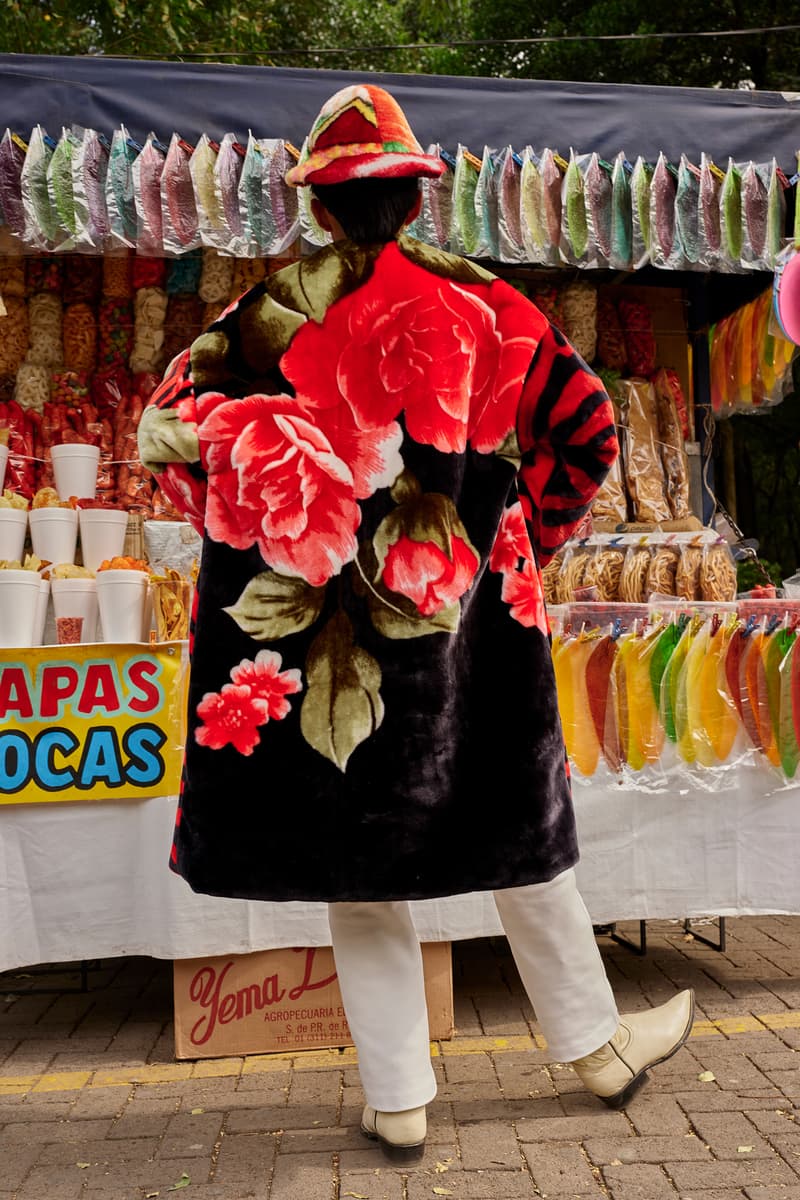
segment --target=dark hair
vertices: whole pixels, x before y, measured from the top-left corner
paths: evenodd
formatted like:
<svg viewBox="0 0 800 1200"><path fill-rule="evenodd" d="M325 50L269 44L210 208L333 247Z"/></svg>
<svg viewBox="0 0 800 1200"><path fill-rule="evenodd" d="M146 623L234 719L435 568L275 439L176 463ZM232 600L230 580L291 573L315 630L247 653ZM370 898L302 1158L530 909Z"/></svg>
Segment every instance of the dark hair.
<svg viewBox="0 0 800 1200"><path fill-rule="evenodd" d="M348 238L358 243L390 242L399 232L416 202L419 191L419 179L414 177L386 178L363 178L332 185L311 185L312 192L320 202L338 221Z"/></svg>

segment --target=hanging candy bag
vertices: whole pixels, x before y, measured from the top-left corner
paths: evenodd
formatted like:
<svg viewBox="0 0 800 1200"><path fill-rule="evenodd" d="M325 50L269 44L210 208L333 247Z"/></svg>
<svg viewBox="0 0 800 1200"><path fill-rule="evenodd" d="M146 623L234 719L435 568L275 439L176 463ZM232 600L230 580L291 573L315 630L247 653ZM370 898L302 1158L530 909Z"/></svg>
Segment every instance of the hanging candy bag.
<svg viewBox="0 0 800 1200"><path fill-rule="evenodd" d="M159 257L164 254L161 184L167 150L156 138L154 133L150 133L141 152L134 161L132 168L134 199L137 215L137 251L140 256Z"/></svg>
<svg viewBox="0 0 800 1200"><path fill-rule="evenodd" d="M741 176L741 211L742 221L740 262L743 266L751 270L766 270L765 253L767 234L768 193L767 164L757 164L751 161L744 166Z"/></svg>
<svg viewBox="0 0 800 1200"><path fill-rule="evenodd" d="M56 145L40 124L33 128L21 173L21 192L25 216L25 228L23 239L29 246L39 250L48 251L54 248L58 240L58 220L51 203L48 186L47 174L49 163Z"/></svg>
<svg viewBox="0 0 800 1200"><path fill-rule="evenodd" d="M690 162L685 154L680 159L675 200L675 210L676 230L685 261L684 266L691 269L700 265L701 250L699 226L700 169Z"/></svg>
<svg viewBox="0 0 800 1200"><path fill-rule="evenodd" d="M193 147L176 133L172 134L160 182L163 244L165 253L177 256L200 246L199 223L190 168Z"/></svg>
<svg viewBox="0 0 800 1200"><path fill-rule="evenodd" d="M560 250L563 260L568 263L581 266L590 265L589 253L589 234L584 179L584 171L588 164L589 156L577 156L571 148L569 162L562 182L562 204Z"/></svg>
<svg viewBox="0 0 800 1200"><path fill-rule="evenodd" d="M21 176L28 144L7 128L0 142L0 214L7 225L17 237L23 237L25 230L25 213L22 196Z"/></svg>
<svg viewBox="0 0 800 1200"><path fill-rule="evenodd" d="M56 215L58 224L57 241L58 249L64 251L73 250L75 246L75 235L77 231L73 183L73 159L79 139L70 129L62 128L61 135L48 164L47 173L47 182L51 208Z"/></svg>
<svg viewBox="0 0 800 1200"><path fill-rule="evenodd" d="M553 263L558 254L557 245L553 246L549 237L545 212L544 183L541 162L529 145L523 150L520 183L520 222L525 258L529 262L533 264Z"/></svg>
<svg viewBox="0 0 800 1200"><path fill-rule="evenodd" d="M634 269L639 270L650 261L651 233L650 208L650 186L654 170L653 165L647 162L641 156L636 160L631 179L632 207L632 265Z"/></svg>
<svg viewBox="0 0 800 1200"><path fill-rule="evenodd" d="M215 186L214 172L220 145L211 141L205 133L200 136L190 160L190 171L198 219L198 228L201 244L206 247L223 249L225 244L225 223L220 201Z"/></svg>
<svg viewBox="0 0 800 1200"><path fill-rule="evenodd" d="M247 251L247 240L244 235L244 227L240 211L238 191L243 169L246 148L239 143L235 134L229 132L224 135L214 169L214 186L218 204L223 216L224 224L224 251L235 256L243 256Z"/></svg>
<svg viewBox="0 0 800 1200"><path fill-rule="evenodd" d="M612 243L612 208L613 190L610 168L597 154L593 153L586 168L584 179L585 197L591 260L598 267L608 266L611 257Z"/></svg>
<svg viewBox="0 0 800 1200"><path fill-rule="evenodd" d="M300 232L299 203L298 191L303 189L290 188L285 181L285 175L294 162L285 142L279 140L269 160L267 190L270 216L276 230L275 239L268 251L269 255L280 256L297 240Z"/></svg>
<svg viewBox="0 0 800 1200"><path fill-rule="evenodd" d="M701 157L698 204L698 264L708 269L724 268L722 252L720 195L724 174L707 154L703 153Z"/></svg>
<svg viewBox="0 0 800 1200"><path fill-rule="evenodd" d="M450 236L450 243L456 253L474 257L478 257L486 252L486 246L482 236L482 219L476 208L476 195L481 164L465 147L459 144L456 156L453 190L452 218Z"/></svg>
<svg viewBox="0 0 800 1200"><path fill-rule="evenodd" d="M609 264L615 270L630 270L633 248L631 177L632 169L626 159L624 153L620 151L614 162L611 179L612 192L611 203L611 240Z"/></svg>
<svg viewBox="0 0 800 1200"><path fill-rule="evenodd" d="M496 175L495 152L485 145L476 186L474 203L480 231L480 240L483 247L483 254L495 260L499 259L498 204L498 191L499 181Z"/></svg>
<svg viewBox="0 0 800 1200"><path fill-rule="evenodd" d="M741 269L742 245L742 201L741 186L742 180L740 168L729 157L727 169L720 193L722 259L726 267L733 272Z"/></svg>
<svg viewBox="0 0 800 1200"><path fill-rule="evenodd" d="M269 206L265 201L265 184L270 158L278 144L278 139L256 139L250 130L238 190L239 208L248 255L264 256L275 239L276 231Z"/></svg>
<svg viewBox="0 0 800 1200"><path fill-rule="evenodd" d="M131 248L136 245L137 223L132 170L133 163L142 148L129 137L126 127L122 126L113 133L111 145L106 185L106 197L112 244Z"/></svg>
<svg viewBox="0 0 800 1200"><path fill-rule="evenodd" d="M499 254L500 260L506 262L525 262L525 251L520 220L520 210L521 160L510 145L503 149L498 156L496 168L497 190L497 223Z"/></svg>
<svg viewBox="0 0 800 1200"><path fill-rule="evenodd" d="M110 147L108 141L95 130L85 129L73 157L73 196L76 224L75 244L77 249L97 251L103 251L111 233L106 200L106 187Z"/></svg>
<svg viewBox="0 0 800 1200"><path fill-rule="evenodd" d="M677 191L677 182L674 169L662 152L658 157L650 187L650 259L654 266L669 269L677 269L684 265L682 249L676 226L675 206Z"/></svg>

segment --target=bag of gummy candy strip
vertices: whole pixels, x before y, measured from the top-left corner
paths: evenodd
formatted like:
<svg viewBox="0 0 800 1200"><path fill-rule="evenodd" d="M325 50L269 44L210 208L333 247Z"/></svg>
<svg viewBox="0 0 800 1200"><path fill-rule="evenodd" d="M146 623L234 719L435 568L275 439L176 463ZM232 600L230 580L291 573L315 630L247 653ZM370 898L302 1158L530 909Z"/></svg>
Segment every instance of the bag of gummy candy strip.
<svg viewBox="0 0 800 1200"><path fill-rule="evenodd" d="M483 254L495 260L499 258L498 210L498 201L495 159L496 152L485 145L475 192L475 207L479 225L481 241L484 247Z"/></svg>
<svg viewBox="0 0 800 1200"><path fill-rule="evenodd" d="M163 235L163 221L161 201L161 182L166 156L166 149L151 131L146 138L144 147L133 163L132 172L137 220L137 252L141 255L151 257L162 257L164 252Z"/></svg>
<svg viewBox="0 0 800 1200"><path fill-rule="evenodd" d="M224 135L214 169L214 186L218 204L223 216L224 224L224 245L220 247L223 252L235 256L242 257L246 256L247 239L244 234L244 228L239 205L239 187L247 149L239 143L235 134L229 132Z"/></svg>
<svg viewBox="0 0 800 1200"><path fill-rule="evenodd" d="M681 158L679 166L675 202L675 217L677 238L683 253L684 261L683 265L688 269L695 269L699 267L701 254L699 224L700 169L689 161L685 153Z"/></svg>
<svg viewBox="0 0 800 1200"><path fill-rule="evenodd" d="M650 263L651 232L650 209L650 185L653 175L654 167L640 156L635 163L631 178L632 222L632 267L637 270Z"/></svg>
<svg viewBox="0 0 800 1200"><path fill-rule="evenodd" d="M431 207L431 190L429 185L431 180L422 177L420 181L421 205L419 214L407 229L408 235L428 245L441 248L439 236ZM430 156L440 156L440 147L436 143L427 148L426 153Z"/></svg>
<svg viewBox="0 0 800 1200"><path fill-rule="evenodd" d="M193 147L176 133L172 134L160 182L162 217L163 244L165 252L177 256L200 247L199 223L190 168Z"/></svg>
<svg viewBox="0 0 800 1200"><path fill-rule="evenodd" d="M633 169L625 158L624 152L620 152L614 162L611 178L612 195L611 200L611 240L609 265L616 270L627 270L631 268L632 250L632 209L631 176Z"/></svg>
<svg viewBox="0 0 800 1200"><path fill-rule="evenodd" d="M544 184L541 161L530 146L526 146L522 154L522 163L520 179L520 224L525 257L526 261L535 264L552 262L553 258L553 248L549 240L545 210L544 191Z"/></svg>
<svg viewBox="0 0 800 1200"><path fill-rule="evenodd" d="M35 249L46 251L53 249L59 240L57 216L53 210L48 187L47 174L48 166L56 145L40 124L33 128L21 172L21 192L25 218L24 242Z"/></svg>
<svg viewBox="0 0 800 1200"><path fill-rule="evenodd" d="M499 257L504 262L525 262L525 254L520 217L520 193L522 161L510 145L502 150L497 159L495 177L497 184L497 222Z"/></svg>
<svg viewBox="0 0 800 1200"><path fill-rule="evenodd" d="M79 142L78 136L70 129L63 127L57 144L49 161L47 169L47 184L51 208L56 215L57 227L57 248L62 251L75 250L75 236L77 228L74 199L73 176L73 158Z"/></svg>
<svg viewBox="0 0 800 1200"><path fill-rule="evenodd" d="M740 167L730 157L720 191L721 261L724 269L736 272L741 270L741 261L743 245L742 228L743 221L742 204L742 175Z"/></svg>
<svg viewBox="0 0 800 1200"><path fill-rule="evenodd" d="M0 216L17 237L23 237L25 229L25 212L22 199L21 174L28 145L17 135L7 128L0 142Z"/></svg>
<svg viewBox="0 0 800 1200"><path fill-rule="evenodd" d="M676 220L677 173L662 151L658 157L650 186L650 259L655 267L670 269L679 269L686 265Z"/></svg>
<svg viewBox="0 0 800 1200"><path fill-rule="evenodd" d="M591 155L578 155L571 149L568 165L562 181L562 204L560 250L563 261L573 265L584 266L591 265L589 231L585 189L584 174L590 159Z"/></svg>
<svg viewBox="0 0 800 1200"><path fill-rule="evenodd" d="M698 199L698 265L708 269L723 268L720 199L721 188L725 177L721 170L705 152L701 154Z"/></svg>
<svg viewBox="0 0 800 1200"><path fill-rule="evenodd" d="M86 129L73 156L73 195L76 223L75 246L80 250L104 251L110 234L110 226L106 198L106 188L110 146L106 138L93 129Z"/></svg>
<svg viewBox="0 0 800 1200"><path fill-rule="evenodd" d="M201 245L223 251L226 241L225 221L219 196L215 187L214 173L220 147L205 134L201 134L190 160L190 171L198 219L198 226Z"/></svg>
<svg viewBox="0 0 800 1200"><path fill-rule="evenodd" d="M290 187L285 180L285 174L295 162L285 142L279 139L270 157L266 177L269 216L276 229L275 239L269 248L269 255L278 256L285 252L297 239L300 233L300 224L298 191L307 190Z"/></svg>
<svg viewBox="0 0 800 1200"><path fill-rule="evenodd" d="M142 148L131 139L124 125L113 132L106 181L106 199L112 246L132 248L136 245L137 231L137 216L135 204L132 166Z"/></svg>
<svg viewBox="0 0 800 1200"><path fill-rule="evenodd" d="M459 144L457 151L453 187L453 196L450 241L455 252L472 257L478 257L486 253L487 248L483 238L482 220L476 206L476 195L481 164L463 145Z"/></svg>

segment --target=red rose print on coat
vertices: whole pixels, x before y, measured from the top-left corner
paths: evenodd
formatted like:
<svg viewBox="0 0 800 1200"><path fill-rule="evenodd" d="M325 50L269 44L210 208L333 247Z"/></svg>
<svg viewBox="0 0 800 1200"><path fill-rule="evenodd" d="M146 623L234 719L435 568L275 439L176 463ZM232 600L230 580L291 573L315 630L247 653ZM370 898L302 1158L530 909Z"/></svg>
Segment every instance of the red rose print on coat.
<svg viewBox="0 0 800 1200"><path fill-rule="evenodd" d="M492 571L503 574L501 597L511 608L510 615L522 625L528 627L537 626L545 635L549 633L541 579L533 557L522 504L518 500L505 510L489 558L489 566Z"/></svg>
<svg viewBox="0 0 800 1200"><path fill-rule="evenodd" d="M219 693L207 693L197 707L197 715L204 722L195 732L196 742L210 749L220 749L230 744L241 754L249 756L260 742L258 728L271 720L282 720L288 715L291 705L286 697L302 690L301 673L298 669L281 670L282 656L274 651L264 650L257 654L255 660L243 660L229 672L232 682L224 685Z"/></svg>
<svg viewBox="0 0 800 1200"><path fill-rule="evenodd" d="M209 536L241 550L256 543L266 563L279 573L301 577L313 586L322 586L355 556L360 514L358 499L368 497L377 487L390 485L402 467L399 452L401 433L395 422L367 431L359 430L346 408L311 413L301 400L285 396L254 395L214 406L213 397L202 397L210 414L200 422L198 433L209 475L206 526Z"/></svg>
<svg viewBox="0 0 800 1200"><path fill-rule="evenodd" d="M488 303L475 292L442 278L432 283L430 275L407 260L395 246L388 246L376 264L373 285L341 299L329 308L322 323L309 322L297 332L280 368L298 391L313 396L323 405L338 405L344 398L361 429L392 422L402 411L409 437L444 452L464 452L468 443L479 452L496 451L514 427L520 390L537 343L531 332L529 307L522 311L520 297L506 284L491 285Z"/></svg>
<svg viewBox="0 0 800 1200"><path fill-rule="evenodd" d="M417 542L403 534L388 550L382 573L383 584L391 590L408 597L423 616L431 616L457 602L470 586L479 564L475 551L457 535L452 538L450 557L432 542Z"/></svg>

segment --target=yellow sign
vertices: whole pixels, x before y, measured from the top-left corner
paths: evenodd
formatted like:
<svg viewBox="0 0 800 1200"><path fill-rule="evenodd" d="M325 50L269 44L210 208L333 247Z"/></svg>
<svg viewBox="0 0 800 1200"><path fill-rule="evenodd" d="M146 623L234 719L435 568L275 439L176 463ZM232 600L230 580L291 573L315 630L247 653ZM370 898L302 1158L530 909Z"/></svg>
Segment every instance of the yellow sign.
<svg viewBox="0 0 800 1200"><path fill-rule="evenodd" d="M151 647L142 645L103 645L54 646L24 651L0 651L0 804L144 798L178 793L185 736L184 682L187 676L180 642Z"/></svg>

